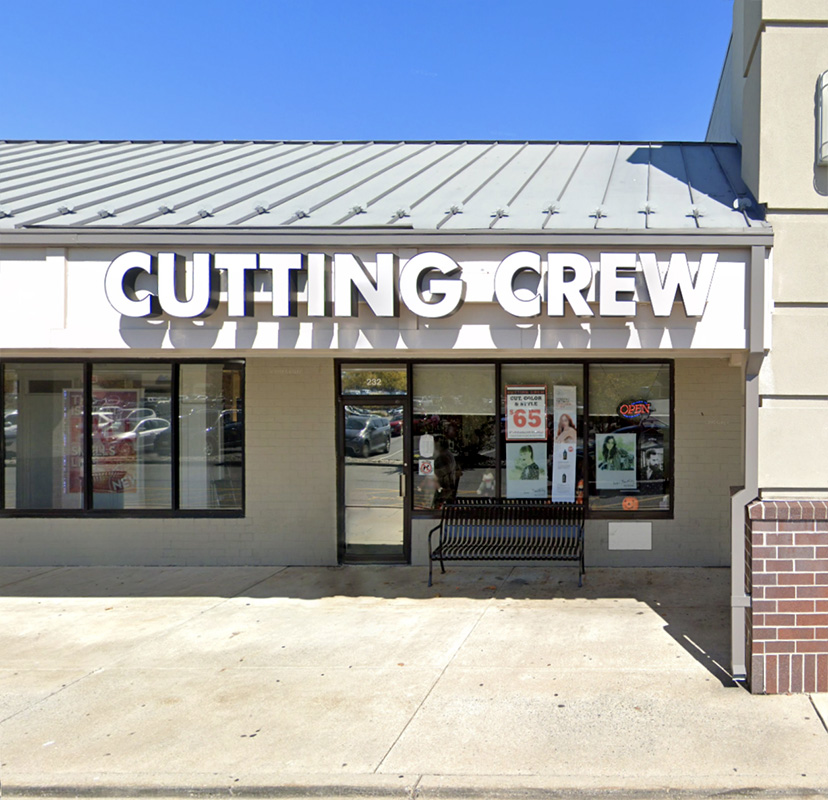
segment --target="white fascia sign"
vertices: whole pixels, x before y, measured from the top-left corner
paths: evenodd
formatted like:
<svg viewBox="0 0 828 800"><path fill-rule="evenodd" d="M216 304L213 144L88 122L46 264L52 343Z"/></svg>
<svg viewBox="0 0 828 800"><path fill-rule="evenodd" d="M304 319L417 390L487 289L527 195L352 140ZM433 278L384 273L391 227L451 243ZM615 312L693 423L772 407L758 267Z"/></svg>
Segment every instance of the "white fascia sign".
<svg viewBox="0 0 828 800"><path fill-rule="evenodd" d="M270 314L274 317L296 317L301 296L308 317L356 317L362 300L375 317L398 318L401 304L418 317L433 319L449 317L462 307L468 290L479 289L468 283L481 277L466 277L462 266L443 252L422 252L402 262L392 253L377 253L370 265L351 253L324 254L320 253L195 253L188 262L176 253L129 251L113 259L105 275L105 293L112 307L124 317L148 318L162 316L193 319L209 317L218 307L222 282L228 318L252 317L254 308L254 288L257 276L267 275L271 300ZM680 297L686 316L700 318L704 313L718 261L718 253L702 253L694 267L686 253L672 253L667 261L659 261L655 253L601 253L596 268L584 254L547 252L545 259L537 252L519 251L505 256L494 269L491 297L506 313L517 318L563 317L568 309L578 317L605 317L636 317L639 290L645 289L655 317L669 317ZM643 287L637 282L636 275L643 277Z"/></svg>

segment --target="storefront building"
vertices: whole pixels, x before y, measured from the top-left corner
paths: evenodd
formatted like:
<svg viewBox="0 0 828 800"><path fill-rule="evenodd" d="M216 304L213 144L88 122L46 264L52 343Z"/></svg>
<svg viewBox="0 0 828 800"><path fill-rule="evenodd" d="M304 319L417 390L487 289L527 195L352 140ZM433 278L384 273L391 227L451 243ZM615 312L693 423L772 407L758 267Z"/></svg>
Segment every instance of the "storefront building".
<svg viewBox="0 0 828 800"><path fill-rule="evenodd" d="M733 562L732 516L748 499L730 489L745 485L746 390L765 349L771 234L740 178L735 145L482 143L20 143L4 144L2 261L0 267L4 408L2 558L6 564L331 564L361 561L427 563L426 535L443 503L452 496L532 497L583 502L587 510L587 565L725 566ZM532 395L534 411L519 406Z"/></svg>
<svg viewBox="0 0 828 800"><path fill-rule="evenodd" d="M4 398L0 515L0 564L171 565L427 563L427 534L444 503L453 496L530 497L581 502L586 507L586 566L731 567L733 670L759 692L828 690L828 540L828 479L818 457L826 436L824 348L828 286L821 264L827 202L819 189L825 167L813 167L813 129L775 132L770 99L790 94L774 67L777 38L802 51L757 3L736 4L734 38L706 143L384 142L0 142L0 376ZM810 147L811 181L807 189L779 185L799 181L800 153L781 168L764 148L782 147L774 136ZM813 117L814 58L803 54L800 69L809 76ZM811 28L799 23L791 36L807 36ZM758 5L760 25L747 30Z"/></svg>

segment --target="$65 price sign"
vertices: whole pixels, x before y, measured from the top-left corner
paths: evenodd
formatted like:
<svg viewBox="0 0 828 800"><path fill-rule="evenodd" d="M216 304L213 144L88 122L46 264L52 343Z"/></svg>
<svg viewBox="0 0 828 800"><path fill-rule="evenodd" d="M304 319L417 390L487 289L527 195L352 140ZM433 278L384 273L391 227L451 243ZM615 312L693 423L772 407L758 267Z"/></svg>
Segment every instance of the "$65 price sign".
<svg viewBox="0 0 828 800"><path fill-rule="evenodd" d="M543 441L547 440L546 417L546 386L506 386L506 441Z"/></svg>

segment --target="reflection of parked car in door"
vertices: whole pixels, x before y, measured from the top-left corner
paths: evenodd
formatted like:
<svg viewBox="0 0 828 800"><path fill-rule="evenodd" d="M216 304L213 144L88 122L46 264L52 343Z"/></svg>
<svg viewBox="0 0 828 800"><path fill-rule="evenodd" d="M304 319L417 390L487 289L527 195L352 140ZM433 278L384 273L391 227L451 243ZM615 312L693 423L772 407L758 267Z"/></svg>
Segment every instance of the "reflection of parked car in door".
<svg viewBox="0 0 828 800"><path fill-rule="evenodd" d="M357 415L346 416L345 423L345 447L347 451L355 455L368 458L373 452L388 453L390 449L391 431L389 426L385 424L379 417L372 417Z"/></svg>
<svg viewBox="0 0 828 800"><path fill-rule="evenodd" d="M17 421L18 415L18 411L7 411L4 416L4 437L5 449L7 454L15 454L16 450L17 430L18 426Z"/></svg>
<svg viewBox="0 0 828 800"><path fill-rule="evenodd" d="M205 454L209 459L220 455L225 456L230 453L241 453L243 445L243 418L241 409L227 409L220 412L217 421L206 429L205 448Z"/></svg>
<svg viewBox="0 0 828 800"><path fill-rule="evenodd" d="M403 413L399 411L394 411L390 417L390 427L392 436L399 436L402 434L403 418Z"/></svg>
<svg viewBox="0 0 828 800"><path fill-rule="evenodd" d="M131 430L119 433L112 437L116 454L121 456L130 455L134 453L149 450L154 448L157 437L170 429L170 422L157 417L148 417L137 422Z"/></svg>

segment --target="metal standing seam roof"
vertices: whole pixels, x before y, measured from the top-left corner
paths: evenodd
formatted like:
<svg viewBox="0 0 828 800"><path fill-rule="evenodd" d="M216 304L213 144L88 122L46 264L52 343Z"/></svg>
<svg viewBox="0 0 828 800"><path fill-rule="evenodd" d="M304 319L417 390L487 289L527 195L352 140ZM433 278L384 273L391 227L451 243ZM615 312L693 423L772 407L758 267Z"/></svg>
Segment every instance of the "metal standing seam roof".
<svg viewBox="0 0 828 800"><path fill-rule="evenodd" d="M741 177L738 145L709 143L493 142L140 141L0 141L0 230L96 228L155 229L408 229L432 231L678 231L740 231L769 227Z"/></svg>

